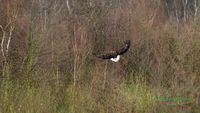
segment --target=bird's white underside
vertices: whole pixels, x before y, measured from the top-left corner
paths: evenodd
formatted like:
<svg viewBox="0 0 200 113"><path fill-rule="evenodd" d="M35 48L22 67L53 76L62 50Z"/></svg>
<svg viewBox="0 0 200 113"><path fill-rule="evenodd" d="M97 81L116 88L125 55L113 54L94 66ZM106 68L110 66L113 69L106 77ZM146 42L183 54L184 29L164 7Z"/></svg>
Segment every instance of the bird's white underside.
<svg viewBox="0 0 200 113"><path fill-rule="evenodd" d="M114 62L118 62L120 58L120 54L119 56L118 54L116 58L111 58L110 60Z"/></svg>

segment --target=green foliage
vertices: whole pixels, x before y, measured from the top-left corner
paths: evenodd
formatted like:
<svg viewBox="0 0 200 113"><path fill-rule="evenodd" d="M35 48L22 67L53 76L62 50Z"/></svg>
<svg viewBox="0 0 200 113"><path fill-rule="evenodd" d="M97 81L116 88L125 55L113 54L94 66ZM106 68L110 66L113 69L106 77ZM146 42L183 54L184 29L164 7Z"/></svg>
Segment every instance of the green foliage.
<svg viewBox="0 0 200 113"><path fill-rule="evenodd" d="M125 83L123 87L121 87L125 90L121 93L124 93L125 95L124 97L128 100L125 100L131 104L129 105L133 105L133 107L136 111L140 112L144 112L147 111L156 105L156 97L154 93L153 95L153 90L149 87L147 86L146 81L143 77L139 76L138 76L136 77L135 78L135 82L133 82L130 84L126 85Z"/></svg>
<svg viewBox="0 0 200 113"><path fill-rule="evenodd" d="M32 70L33 68L34 59L35 51L35 44L33 38L33 31L30 31L28 41L28 50L27 61L26 70L28 75Z"/></svg>

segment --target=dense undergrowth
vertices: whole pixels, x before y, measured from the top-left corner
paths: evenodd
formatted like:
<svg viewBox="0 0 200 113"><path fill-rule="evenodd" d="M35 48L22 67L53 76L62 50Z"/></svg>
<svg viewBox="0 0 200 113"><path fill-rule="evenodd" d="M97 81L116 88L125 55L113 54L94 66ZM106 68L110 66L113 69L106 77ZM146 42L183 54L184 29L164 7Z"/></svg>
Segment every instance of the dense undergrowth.
<svg viewBox="0 0 200 113"><path fill-rule="evenodd" d="M48 1L35 0L7 1L0 1L0 15L1 19L0 24L0 38L1 44L0 63L0 113L178 113L182 112L195 113L200 113L200 26L200 22L198 12L192 8L193 1L183 6L171 3L165 2L169 5L166 10L165 4L159 0L152 2L141 0L141 2L132 0L126 0L122 1L108 0L81 1L77 0L71 1L56 0ZM92 55L106 52L120 48L125 40L131 40L131 46L128 52L121 57L120 62L116 63L109 61L103 61ZM190 101L161 102L160 98L189 98ZM181 0L176 1L181 2Z"/></svg>

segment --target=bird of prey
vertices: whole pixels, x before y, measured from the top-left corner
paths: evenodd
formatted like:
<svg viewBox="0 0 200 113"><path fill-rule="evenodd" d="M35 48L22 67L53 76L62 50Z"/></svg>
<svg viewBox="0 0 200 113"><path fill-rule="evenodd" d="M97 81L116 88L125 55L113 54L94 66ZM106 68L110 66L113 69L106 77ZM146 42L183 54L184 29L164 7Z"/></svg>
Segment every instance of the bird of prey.
<svg viewBox="0 0 200 113"><path fill-rule="evenodd" d="M118 62L120 58L120 54L121 55L127 52L130 46L130 41L128 40L129 41L125 41L125 43L124 47L120 49L106 54L102 54L96 55L96 57L104 60L109 59L114 62Z"/></svg>

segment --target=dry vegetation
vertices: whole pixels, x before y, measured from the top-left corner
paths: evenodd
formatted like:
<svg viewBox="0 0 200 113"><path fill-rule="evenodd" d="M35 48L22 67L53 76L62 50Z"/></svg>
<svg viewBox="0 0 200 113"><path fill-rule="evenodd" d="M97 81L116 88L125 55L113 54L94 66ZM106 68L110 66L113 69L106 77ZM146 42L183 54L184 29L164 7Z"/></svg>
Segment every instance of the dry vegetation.
<svg viewBox="0 0 200 113"><path fill-rule="evenodd" d="M199 0L0 0L0 40L1 44L0 59L0 113L177 113L200 113L200 32ZM125 40L131 40L131 47L128 53L123 56L119 63L115 63L108 61L103 61L96 58L91 54L112 50L121 47ZM157 97L183 97L192 98L192 101L182 103L176 102L177 105L182 107L171 107L161 104ZM190 109L186 109L189 105Z"/></svg>

